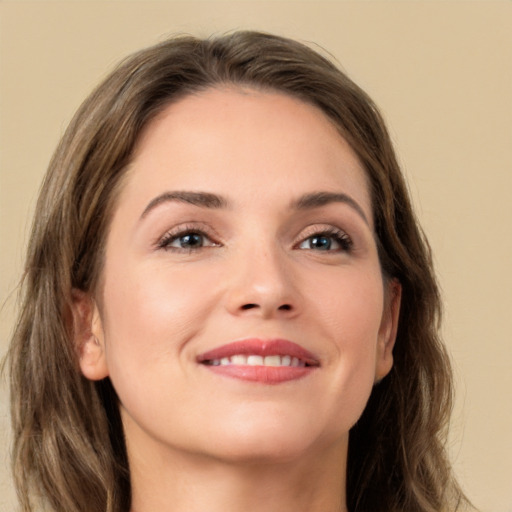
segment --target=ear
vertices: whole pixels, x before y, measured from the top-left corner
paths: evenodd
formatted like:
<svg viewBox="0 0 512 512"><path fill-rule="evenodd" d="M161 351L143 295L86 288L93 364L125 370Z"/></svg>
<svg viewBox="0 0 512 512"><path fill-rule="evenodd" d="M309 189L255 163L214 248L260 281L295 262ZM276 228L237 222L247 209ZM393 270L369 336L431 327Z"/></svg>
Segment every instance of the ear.
<svg viewBox="0 0 512 512"><path fill-rule="evenodd" d="M103 330L100 314L96 303L90 294L77 289L72 289L73 341L78 355L80 368L84 376L91 380L100 380L108 376L108 369L106 359Z"/></svg>
<svg viewBox="0 0 512 512"><path fill-rule="evenodd" d="M395 343L398 327L402 290L401 285L397 279L392 279L387 284L388 289L385 292L384 310L378 335L377 358L376 362L375 381L378 382L384 378L390 371L393 365L393 350Z"/></svg>

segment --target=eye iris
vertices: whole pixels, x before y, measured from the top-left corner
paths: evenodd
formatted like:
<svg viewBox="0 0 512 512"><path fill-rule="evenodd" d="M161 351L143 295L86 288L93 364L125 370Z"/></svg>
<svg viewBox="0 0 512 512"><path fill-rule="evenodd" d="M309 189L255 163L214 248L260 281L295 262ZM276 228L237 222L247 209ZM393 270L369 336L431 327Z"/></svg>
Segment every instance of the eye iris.
<svg viewBox="0 0 512 512"><path fill-rule="evenodd" d="M311 238L310 243L311 247L315 249L324 250L328 250L331 248L332 242L330 238L325 236L315 236Z"/></svg>
<svg viewBox="0 0 512 512"><path fill-rule="evenodd" d="M203 239L202 235L195 233L191 233L181 236L179 239L180 246L188 248L193 247L198 247L202 246L203 240Z"/></svg>

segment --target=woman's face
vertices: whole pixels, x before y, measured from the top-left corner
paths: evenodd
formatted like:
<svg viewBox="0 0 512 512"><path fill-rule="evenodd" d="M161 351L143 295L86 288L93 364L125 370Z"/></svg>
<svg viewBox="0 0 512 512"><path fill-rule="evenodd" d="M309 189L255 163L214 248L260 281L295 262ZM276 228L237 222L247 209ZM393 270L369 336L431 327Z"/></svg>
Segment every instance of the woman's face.
<svg viewBox="0 0 512 512"><path fill-rule="evenodd" d="M209 90L174 103L145 129L122 187L108 235L104 268L91 327L99 343L85 350L81 361L83 373L92 380L109 376L118 394L129 450L143 454L172 452L191 453L230 460L288 458L329 449L346 450L348 432L363 411L375 380L389 372L400 293L386 292L377 254L367 179L358 158L321 111L284 94L234 89Z"/></svg>

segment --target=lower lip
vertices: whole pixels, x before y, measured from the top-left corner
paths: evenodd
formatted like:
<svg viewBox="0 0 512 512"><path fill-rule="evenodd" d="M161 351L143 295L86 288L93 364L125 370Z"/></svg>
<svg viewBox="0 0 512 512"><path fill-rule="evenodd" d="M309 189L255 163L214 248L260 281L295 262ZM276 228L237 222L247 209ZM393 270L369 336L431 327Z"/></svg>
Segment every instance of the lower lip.
<svg viewBox="0 0 512 512"><path fill-rule="evenodd" d="M309 367L267 366L251 366L230 364L232 365L221 365L217 366L209 365L202 365L209 370L217 374L224 376L247 381L258 382L265 384L277 384L289 381L301 379L312 373L317 368L313 366Z"/></svg>

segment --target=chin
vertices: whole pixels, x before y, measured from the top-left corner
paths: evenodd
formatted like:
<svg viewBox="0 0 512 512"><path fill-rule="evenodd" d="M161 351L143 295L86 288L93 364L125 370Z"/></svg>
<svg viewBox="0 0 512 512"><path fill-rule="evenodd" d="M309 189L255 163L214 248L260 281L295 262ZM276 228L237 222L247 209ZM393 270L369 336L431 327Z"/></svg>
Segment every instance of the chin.
<svg viewBox="0 0 512 512"><path fill-rule="evenodd" d="M317 451L321 452L329 446L335 444L343 437L343 433L337 432L326 433L307 418L288 420L285 415L260 417L248 421L231 422L217 432L211 432L211 436L207 437L212 441L207 448L214 457L233 463L284 463L299 459Z"/></svg>
<svg viewBox="0 0 512 512"><path fill-rule="evenodd" d="M311 444L297 437L300 436L278 435L264 436L258 436L257 438L245 436L241 438L233 438L232 436L227 444L216 445L214 457L229 463L264 464L277 464L290 462L299 459L304 456Z"/></svg>

